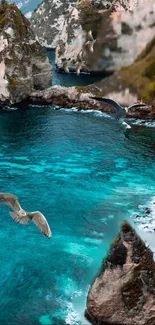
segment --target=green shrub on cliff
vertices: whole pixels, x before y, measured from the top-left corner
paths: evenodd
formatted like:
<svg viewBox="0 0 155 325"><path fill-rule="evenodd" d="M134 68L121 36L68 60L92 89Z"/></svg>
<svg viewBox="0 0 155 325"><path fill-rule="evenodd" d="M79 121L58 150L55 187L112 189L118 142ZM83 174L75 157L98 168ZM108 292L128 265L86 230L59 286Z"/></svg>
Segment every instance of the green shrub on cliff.
<svg viewBox="0 0 155 325"><path fill-rule="evenodd" d="M22 40L27 37L28 28L30 24L29 22L17 7L14 3L9 4L4 0L3 0L0 6L0 31L2 31L7 25L8 23L10 27L11 26L14 31L15 35L18 40Z"/></svg>
<svg viewBox="0 0 155 325"><path fill-rule="evenodd" d="M127 86L138 94L139 98L143 99L146 103L151 103L155 96L155 36L147 45L140 55L139 55L134 63L130 66L123 69L121 69L120 74L126 88Z"/></svg>
<svg viewBox="0 0 155 325"><path fill-rule="evenodd" d="M96 7L91 4L93 3L89 1L91 0L82 0L78 6L79 11L80 15L80 22L82 26L83 29L88 32L90 30L92 30L94 37L96 38L99 27L101 23L102 17L102 16L96 8Z"/></svg>

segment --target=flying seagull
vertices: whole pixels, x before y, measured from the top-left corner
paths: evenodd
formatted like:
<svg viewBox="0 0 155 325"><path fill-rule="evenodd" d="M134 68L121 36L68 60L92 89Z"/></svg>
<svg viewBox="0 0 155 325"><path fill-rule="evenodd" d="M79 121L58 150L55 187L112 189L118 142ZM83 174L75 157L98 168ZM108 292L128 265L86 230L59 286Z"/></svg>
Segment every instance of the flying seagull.
<svg viewBox="0 0 155 325"><path fill-rule="evenodd" d="M64 61L63 68L66 73L69 73L70 72L66 61L65 63Z"/></svg>
<svg viewBox="0 0 155 325"><path fill-rule="evenodd" d="M126 110L128 110L135 107L145 107L149 105L142 103L137 103L127 107L123 107L115 101L111 99L103 97L89 97L92 99L103 102L104 104L108 104L110 106L115 110L116 116L119 120L120 117L124 117L126 114Z"/></svg>
<svg viewBox="0 0 155 325"><path fill-rule="evenodd" d="M92 32L90 29L88 33L87 32L88 42L87 40L86 45L88 45L89 50L91 53L94 52L94 44L96 41L93 37Z"/></svg>
<svg viewBox="0 0 155 325"><path fill-rule="evenodd" d="M15 195L8 193L0 193L0 203L6 204L14 210L14 212L9 212L9 213L15 222L22 224L26 224L30 221L32 221L40 230L43 234L49 238L51 238L52 234L51 235L51 230L46 219L42 213L38 211L33 212L29 212L22 209L19 202L17 197Z"/></svg>
<svg viewBox="0 0 155 325"><path fill-rule="evenodd" d="M81 70L85 63L82 49L78 54L77 57L77 61L75 65L76 67L76 71L77 75L79 75L81 71Z"/></svg>

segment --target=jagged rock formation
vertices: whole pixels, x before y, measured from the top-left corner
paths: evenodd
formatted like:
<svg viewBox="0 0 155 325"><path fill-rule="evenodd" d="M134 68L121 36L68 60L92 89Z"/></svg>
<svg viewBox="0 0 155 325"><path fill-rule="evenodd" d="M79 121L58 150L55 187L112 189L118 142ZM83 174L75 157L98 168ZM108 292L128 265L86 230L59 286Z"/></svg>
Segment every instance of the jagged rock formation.
<svg viewBox="0 0 155 325"><path fill-rule="evenodd" d="M95 325L153 325L155 324L155 263L153 259L153 254L149 248L145 244L135 231L127 222L123 222L120 233L111 246L108 255L104 260L99 273L91 287L88 294L87 303L86 316L91 323Z"/></svg>
<svg viewBox="0 0 155 325"><path fill-rule="evenodd" d="M41 5L35 10L32 16L31 21L31 26L37 36L37 38L41 45L42 45L49 48L55 48L59 39L60 39L59 34L60 30L62 33L61 37L63 37L67 35L63 35L63 29L65 24L66 26L66 19L74 7L76 3L76 0L64 0L66 1L58 0L45 0L47 1L42 1ZM65 41L65 39L62 40Z"/></svg>
<svg viewBox="0 0 155 325"><path fill-rule="evenodd" d="M51 67L49 60L45 51L36 40L34 34L30 28L30 24L20 11L15 4L9 4L4 0L0 6L0 104L12 104L20 101L28 97L31 93L33 89L43 89L51 85Z"/></svg>

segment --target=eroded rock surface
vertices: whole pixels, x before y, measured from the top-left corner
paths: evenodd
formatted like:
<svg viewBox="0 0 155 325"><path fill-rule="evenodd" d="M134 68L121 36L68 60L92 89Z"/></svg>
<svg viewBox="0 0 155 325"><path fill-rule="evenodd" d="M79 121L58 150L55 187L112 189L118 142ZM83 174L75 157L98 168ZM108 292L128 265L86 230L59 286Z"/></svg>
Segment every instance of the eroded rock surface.
<svg viewBox="0 0 155 325"><path fill-rule="evenodd" d="M104 260L98 275L92 285L88 294L87 303L86 316L92 324L97 325L155 325L155 264L152 251L146 246L142 239L138 236L136 232L127 222L123 222L120 233L111 246L108 255Z"/></svg>
<svg viewBox="0 0 155 325"><path fill-rule="evenodd" d="M22 14L15 4L8 4L4 2L4 5L0 4L0 104L11 104L22 101L30 95L33 89L43 89L49 87L51 84L51 66L47 54L35 38L35 36L30 27L30 23Z"/></svg>
<svg viewBox="0 0 155 325"><path fill-rule="evenodd" d="M62 29L59 33L58 41L56 51L56 61L59 68L63 68L64 62L67 62L69 69L75 70L75 64L79 52L82 48L84 55L84 60L85 62L82 68L83 71L100 73L101 72L113 72L120 69L123 66L128 66L133 63L136 58L153 36L155 32L155 11L154 0L150 0L149 3L145 0L133 1L126 1L127 7L127 11L119 2L115 5L116 10L106 9L106 1L81 0L77 2L74 9L70 9ZM96 40L93 53L90 52L86 42L88 41L87 36L87 31L92 30L93 35Z"/></svg>
<svg viewBox="0 0 155 325"><path fill-rule="evenodd" d="M76 3L76 0L45 0L47 1L42 1L42 2L35 11L32 16L31 21L31 26L37 38L41 45L42 45L48 48L55 48L59 39L59 32L63 31L66 24L66 20L68 16L74 7ZM67 36L62 34L62 40L65 41L65 37Z"/></svg>

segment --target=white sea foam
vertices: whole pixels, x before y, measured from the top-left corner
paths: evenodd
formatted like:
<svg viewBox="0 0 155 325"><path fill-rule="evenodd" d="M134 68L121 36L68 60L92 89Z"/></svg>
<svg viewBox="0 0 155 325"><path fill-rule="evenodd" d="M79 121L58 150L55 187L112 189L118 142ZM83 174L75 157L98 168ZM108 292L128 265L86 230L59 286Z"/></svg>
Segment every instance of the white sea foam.
<svg viewBox="0 0 155 325"><path fill-rule="evenodd" d="M126 129L130 129L131 127L129 124L124 121L123 120L122 124L125 125Z"/></svg>
<svg viewBox="0 0 155 325"><path fill-rule="evenodd" d="M12 107L6 106L1 108L4 110L7 111L15 111L19 108L15 107Z"/></svg>
<svg viewBox="0 0 155 325"><path fill-rule="evenodd" d="M150 201L146 204L145 205L141 205L137 208L139 208L139 212L137 213L133 213L131 217L141 230L151 233L155 233L155 196L153 196ZM147 208L148 210L148 211L146 210Z"/></svg>
<svg viewBox="0 0 155 325"><path fill-rule="evenodd" d="M133 125L142 126L148 127L155 128L155 121L149 121L141 119L130 119L130 121L131 121Z"/></svg>

